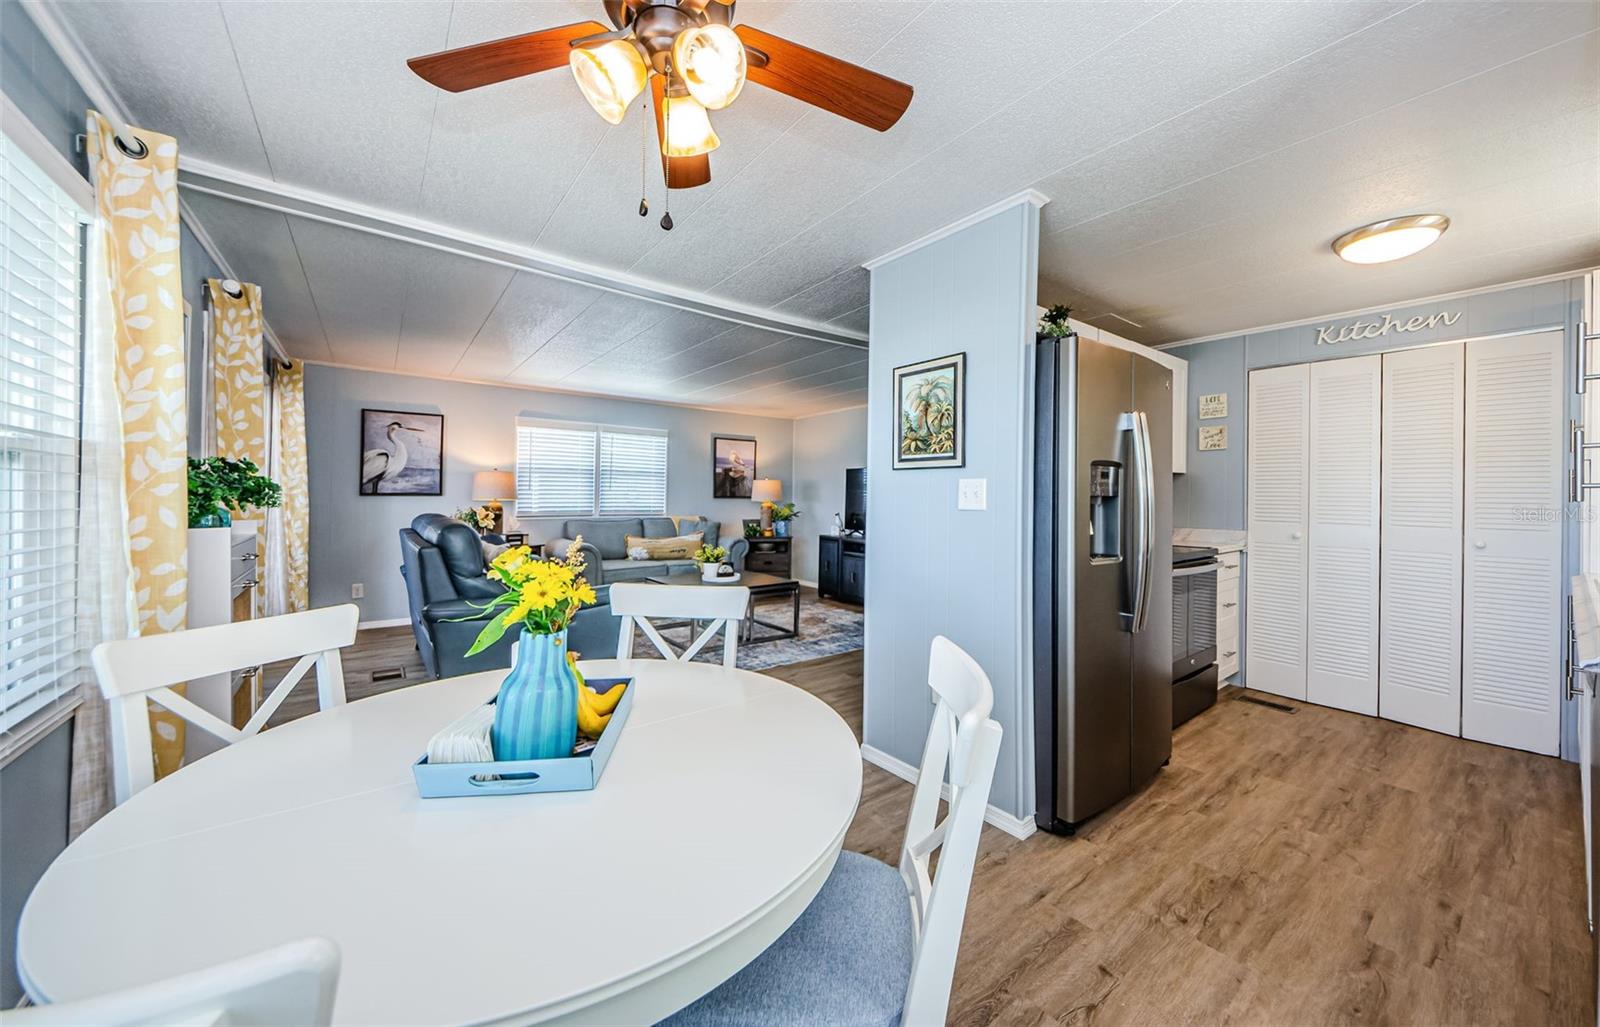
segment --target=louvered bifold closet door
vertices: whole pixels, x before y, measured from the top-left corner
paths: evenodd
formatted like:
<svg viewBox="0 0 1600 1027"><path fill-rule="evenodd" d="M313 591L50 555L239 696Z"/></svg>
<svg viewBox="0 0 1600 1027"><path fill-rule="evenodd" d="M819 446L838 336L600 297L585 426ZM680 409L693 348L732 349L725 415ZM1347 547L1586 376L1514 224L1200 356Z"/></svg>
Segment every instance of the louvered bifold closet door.
<svg viewBox="0 0 1600 1027"><path fill-rule="evenodd" d="M1564 435L1563 332L1556 331L1468 343L1466 361L1462 736L1551 755L1558 753L1560 656L1564 621L1561 608L1562 540L1564 517Z"/></svg>
<svg viewBox="0 0 1600 1027"><path fill-rule="evenodd" d="M1463 438L1465 353L1461 343L1391 353L1384 356L1382 575L1380 617L1379 716L1452 735L1460 734Z"/></svg>
<svg viewBox="0 0 1600 1027"><path fill-rule="evenodd" d="M1297 699L1306 699L1307 562L1309 365L1251 371L1249 378L1248 490L1245 684L1249 687Z"/></svg>
<svg viewBox="0 0 1600 1027"><path fill-rule="evenodd" d="M1378 649L1380 430L1382 359L1375 355L1310 364L1310 427L1307 637L1307 698L1310 702L1374 716L1378 707Z"/></svg>

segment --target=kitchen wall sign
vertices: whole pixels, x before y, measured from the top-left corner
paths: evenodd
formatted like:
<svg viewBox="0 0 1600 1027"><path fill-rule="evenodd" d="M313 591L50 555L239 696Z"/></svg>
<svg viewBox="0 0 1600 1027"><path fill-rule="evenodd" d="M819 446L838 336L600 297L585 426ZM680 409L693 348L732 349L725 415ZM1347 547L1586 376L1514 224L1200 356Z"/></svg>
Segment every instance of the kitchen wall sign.
<svg viewBox="0 0 1600 1027"><path fill-rule="evenodd" d="M1218 419L1228 417L1228 397L1226 393L1200 395L1198 402L1198 419Z"/></svg>
<svg viewBox="0 0 1600 1027"><path fill-rule="evenodd" d="M1228 446L1228 427L1224 426L1200 426L1198 430L1198 450L1205 451L1226 450Z"/></svg>
<svg viewBox="0 0 1600 1027"><path fill-rule="evenodd" d="M1320 346L1381 337L1393 332L1412 332L1434 328L1439 325L1451 326L1459 320L1461 311L1449 312L1440 311L1431 315L1419 315L1406 319L1397 319L1385 313L1380 321L1359 319L1344 325L1328 325L1317 328L1316 344Z"/></svg>

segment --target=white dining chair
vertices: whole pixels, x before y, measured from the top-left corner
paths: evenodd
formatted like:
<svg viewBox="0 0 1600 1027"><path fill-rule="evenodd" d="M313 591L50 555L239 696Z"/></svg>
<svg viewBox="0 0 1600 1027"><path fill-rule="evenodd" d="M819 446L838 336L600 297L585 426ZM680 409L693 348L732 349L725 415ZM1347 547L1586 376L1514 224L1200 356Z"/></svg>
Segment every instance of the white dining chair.
<svg viewBox="0 0 1600 1027"><path fill-rule="evenodd" d="M621 619L617 656L626 660L632 656L635 624L665 659L680 662L691 661L720 630L724 632L722 662L728 669L736 666L738 636L750 604L750 590L743 586L674 586L634 582L613 584L610 591L611 612ZM680 654L660 633L650 618L692 622L691 630L705 622L699 634Z"/></svg>
<svg viewBox="0 0 1600 1027"><path fill-rule="evenodd" d="M929 682L937 700L914 791L898 869L866 856L844 850L815 900L771 947L716 989L662 1022L673 1027L732 1027L749 1024L912 1025L920 1027L945 1023L973 868L1002 735L1001 726L990 717L994 689L978 663L948 639L938 635L931 644ZM942 822L937 816L947 770L949 808ZM937 874L929 877L930 858L938 850Z"/></svg>
<svg viewBox="0 0 1600 1027"><path fill-rule="evenodd" d="M93 649L91 658L99 686L109 706L116 801L119 805L154 781L152 743L147 700L157 704L229 744L257 734L308 670L315 666L319 705L322 710L345 704L345 692L339 649L354 643L359 615L356 605L348 604L296 613L176 632L103 642ZM172 685L296 657L300 658L244 726L239 729L171 689Z"/></svg>
<svg viewBox="0 0 1600 1027"><path fill-rule="evenodd" d="M326 938L307 938L187 974L86 999L0 1012L2 1027L79 1027L90 1023L99 1027L140 1027L181 1024L187 1027L277 1027L284 1024L323 1027L331 1023L340 959L338 947Z"/></svg>

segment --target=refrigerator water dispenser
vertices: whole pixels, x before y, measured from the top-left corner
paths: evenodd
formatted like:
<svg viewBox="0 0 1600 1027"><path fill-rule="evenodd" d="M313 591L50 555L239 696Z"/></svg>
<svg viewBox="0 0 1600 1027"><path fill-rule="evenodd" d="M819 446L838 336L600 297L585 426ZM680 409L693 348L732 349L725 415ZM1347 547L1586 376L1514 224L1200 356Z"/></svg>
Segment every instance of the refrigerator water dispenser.
<svg viewBox="0 0 1600 1027"><path fill-rule="evenodd" d="M1121 490L1122 464L1112 461L1094 461L1090 464L1088 492L1090 507L1089 533L1091 561L1097 563L1121 561L1122 555L1122 525Z"/></svg>

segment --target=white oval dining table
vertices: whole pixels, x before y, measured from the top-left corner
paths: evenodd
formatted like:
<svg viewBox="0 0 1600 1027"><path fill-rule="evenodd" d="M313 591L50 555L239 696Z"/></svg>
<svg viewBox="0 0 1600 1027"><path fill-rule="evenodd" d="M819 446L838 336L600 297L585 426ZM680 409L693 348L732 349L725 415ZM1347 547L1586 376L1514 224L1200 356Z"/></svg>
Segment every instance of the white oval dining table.
<svg viewBox="0 0 1600 1027"><path fill-rule="evenodd" d="M809 693L764 675L706 664L609 660L581 664L589 677L635 677L634 707L602 778L593 791L437 799L419 798L410 769L435 731L496 691L504 670L407 687L287 723L200 760L131 798L75 840L46 871L26 904L18 934L19 969L35 1002L70 1000L179 974L310 935L333 939L342 951L335 1024L651 1023L715 987L775 940L810 902L831 871L859 801L863 768L854 734L833 710Z"/></svg>

